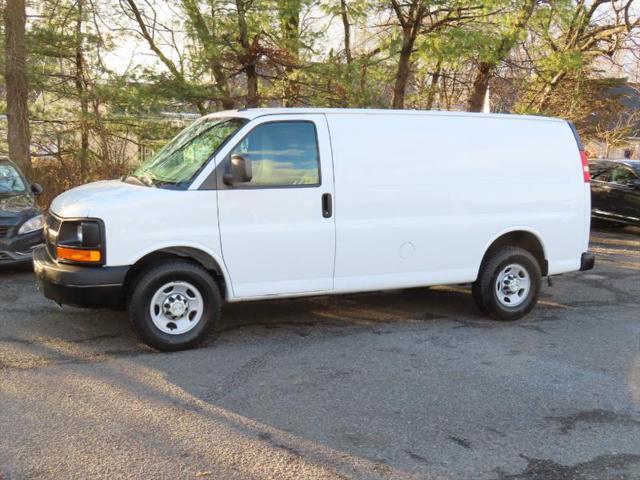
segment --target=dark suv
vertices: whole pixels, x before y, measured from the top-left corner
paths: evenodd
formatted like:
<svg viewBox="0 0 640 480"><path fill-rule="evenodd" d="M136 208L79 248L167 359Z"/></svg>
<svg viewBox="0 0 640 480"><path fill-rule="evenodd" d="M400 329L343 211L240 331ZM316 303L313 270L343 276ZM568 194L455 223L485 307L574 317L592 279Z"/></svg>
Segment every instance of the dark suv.
<svg viewBox="0 0 640 480"><path fill-rule="evenodd" d="M603 220L613 225L640 225L640 160L596 160L589 163L592 177L591 187L592 195L592 218L599 220Z"/></svg>
<svg viewBox="0 0 640 480"><path fill-rule="evenodd" d="M36 206L35 197L42 192L42 187L37 184L30 184L15 164L5 157L0 157L0 266L5 265L31 261L33 248L43 243L43 218L41 210Z"/></svg>

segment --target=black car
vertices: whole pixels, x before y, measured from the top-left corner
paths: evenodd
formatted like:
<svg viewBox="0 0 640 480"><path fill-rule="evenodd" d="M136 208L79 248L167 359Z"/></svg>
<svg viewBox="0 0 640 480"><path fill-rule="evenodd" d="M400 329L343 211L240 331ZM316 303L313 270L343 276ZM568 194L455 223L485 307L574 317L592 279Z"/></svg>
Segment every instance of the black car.
<svg viewBox="0 0 640 480"><path fill-rule="evenodd" d="M5 157L0 157L0 266L31 261L33 248L43 243L43 227L44 221L42 213L35 201L35 196L42 192L42 187L37 184L30 184L15 164Z"/></svg>
<svg viewBox="0 0 640 480"><path fill-rule="evenodd" d="M592 218L605 221L613 225L640 225L640 160L597 160L589 163L592 177L591 187L592 195Z"/></svg>

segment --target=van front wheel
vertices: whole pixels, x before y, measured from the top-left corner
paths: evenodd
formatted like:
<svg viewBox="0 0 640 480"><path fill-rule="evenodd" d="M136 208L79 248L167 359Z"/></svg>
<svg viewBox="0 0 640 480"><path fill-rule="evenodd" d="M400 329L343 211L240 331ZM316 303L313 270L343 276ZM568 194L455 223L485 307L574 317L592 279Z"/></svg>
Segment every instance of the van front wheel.
<svg viewBox="0 0 640 480"><path fill-rule="evenodd" d="M164 351L176 351L195 347L203 341L220 317L221 299L219 289L210 274L197 264L182 260L170 260L145 270L138 277L129 301L129 316L134 329L143 342L152 347Z"/></svg>
<svg viewBox="0 0 640 480"><path fill-rule="evenodd" d="M484 259L477 279L472 288L473 297L480 310L498 320L507 321L515 320L523 317L533 309L537 302L541 285L541 271L537 261L531 253L521 248L513 247L503 247Z"/></svg>

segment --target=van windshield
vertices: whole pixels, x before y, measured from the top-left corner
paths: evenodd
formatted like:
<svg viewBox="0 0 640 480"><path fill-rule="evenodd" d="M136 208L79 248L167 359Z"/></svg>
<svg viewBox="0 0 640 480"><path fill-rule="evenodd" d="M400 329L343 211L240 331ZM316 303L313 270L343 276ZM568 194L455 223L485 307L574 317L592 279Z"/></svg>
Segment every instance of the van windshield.
<svg viewBox="0 0 640 480"><path fill-rule="evenodd" d="M126 177L125 181L129 183L137 183L160 188L181 189L186 188L205 164L228 139L249 120L239 118L204 118L198 120L181 132L148 161L144 163Z"/></svg>
<svg viewBox="0 0 640 480"><path fill-rule="evenodd" d="M25 193L26 189L26 185L20 174L15 167L8 163L0 163L0 195L5 194Z"/></svg>

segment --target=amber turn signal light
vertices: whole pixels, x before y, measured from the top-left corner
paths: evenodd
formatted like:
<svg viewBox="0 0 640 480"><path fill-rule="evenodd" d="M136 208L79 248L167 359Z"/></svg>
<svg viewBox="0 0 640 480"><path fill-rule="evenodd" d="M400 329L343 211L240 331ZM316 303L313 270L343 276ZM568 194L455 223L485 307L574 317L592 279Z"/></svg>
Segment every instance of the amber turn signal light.
<svg viewBox="0 0 640 480"><path fill-rule="evenodd" d="M101 261L101 252L98 250L91 250L79 249L63 247L57 247L56 251L58 259L68 260L76 262L96 263Z"/></svg>

